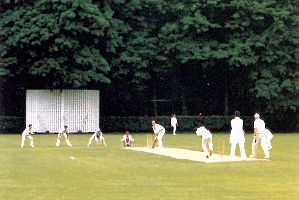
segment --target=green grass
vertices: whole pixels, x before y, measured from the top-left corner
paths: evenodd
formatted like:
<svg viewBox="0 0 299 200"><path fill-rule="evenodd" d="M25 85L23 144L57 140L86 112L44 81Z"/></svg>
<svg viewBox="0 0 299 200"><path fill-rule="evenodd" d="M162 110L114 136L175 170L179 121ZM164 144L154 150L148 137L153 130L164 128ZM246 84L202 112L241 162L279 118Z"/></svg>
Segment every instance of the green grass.
<svg viewBox="0 0 299 200"><path fill-rule="evenodd" d="M123 150L120 141L122 134L104 134L108 147L86 146L90 135L73 135L69 136L74 147L68 148L63 139L59 148L55 147L56 135L34 135L35 149L30 148L28 139L24 149L20 149L21 135L17 135L0 135L0 199L95 199L107 199L111 200L118 199L203 199L207 200L214 199L281 199L285 200L294 199L299 199L299 134L275 134L272 143L271 162L248 162L216 163L210 164L185 160L180 160L148 153ZM201 140L194 133L175 136L168 134L164 136L164 146L189 149L201 151ZM213 139L216 152L219 139L225 140L225 151L228 155L230 150L229 139L229 134L214 134ZM136 135L132 134L135 140L134 146L146 146L146 134ZM246 137L246 152L249 157L252 137L249 133ZM259 159L265 157L259 145L258 154ZM240 155L238 147L235 155ZM75 157L73 161L70 156Z"/></svg>

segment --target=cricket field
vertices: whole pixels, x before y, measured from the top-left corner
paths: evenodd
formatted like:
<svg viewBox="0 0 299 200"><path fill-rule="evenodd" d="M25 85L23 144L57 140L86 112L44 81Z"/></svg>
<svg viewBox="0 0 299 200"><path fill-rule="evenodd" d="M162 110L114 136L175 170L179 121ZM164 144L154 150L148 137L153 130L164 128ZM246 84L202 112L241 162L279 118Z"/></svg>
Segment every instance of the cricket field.
<svg viewBox="0 0 299 200"><path fill-rule="evenodd" d="M29 147L29 140L26 139L24 149L20 148L21 134L0 134L0 199L4 200L17 199L38 199L45 200L62 199L73 200L105 199L109 200L128 199L137 200L141 199L190 200L196 199L215 200L221 199L225 200L236 199L256 200L266 199L292 200L299 199L299 134L275 134L272 143L273 148L270 152L271 157L270 161L206 163L174 158L142 152L124 150L120 141L123 136L119 133L104 134L107 146L87 146L88 141L91 135L85 134L80 135L70 134L70 140L73 146L68 148L63 137L60 147L55 147L57 135L53 134L45 135L39 134L33 135L35 148ZM193 133L179 133L175 136L168 132L163 139L164 147L187 149L197 151L202 151L200 138ZM224 155L230 154L229 134L219 133L213 133L214 152L220 140L224 140ZM132 134L134 140L133 147L146 147L147 134ZM246 152L248 157L251 153L252 134L246 134ZM264 154L259 143L258 150L258 158L263 158ZM237 145L236 156L240 155L239 149Z"/></svg>

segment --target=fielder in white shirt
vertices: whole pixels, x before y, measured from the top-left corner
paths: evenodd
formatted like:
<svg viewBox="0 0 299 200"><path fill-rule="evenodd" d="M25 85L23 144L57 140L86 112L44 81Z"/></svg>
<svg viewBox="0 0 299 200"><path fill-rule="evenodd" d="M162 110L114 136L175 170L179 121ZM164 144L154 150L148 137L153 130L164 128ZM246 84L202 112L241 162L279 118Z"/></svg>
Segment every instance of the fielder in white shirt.
<svg viewBox="0 0 299 200"><path fill-rule="evenodd" d="M131 147L132 145L132 143L134 140L129 133L129 131L126 131L124 136L123 137L121 141L122 142L124 147Z"/></svg>
<svg viewBox="0 0 299 200"><path fill-rule="evenodd" d="M34 133L32 129L32 124L28 124L30 125L22 132L22 137L21 148L25 147L24 146L25 141L26 137L30 140L30 145L33 149L34 147L32 134L33 135Z"/></svg>
<svg viewBox="0 0 299 200"><path fill-rule="evenodd" d="M203 126L199 127L197 127L196 130L196 135L201 137L202 141L202 147L205 154L205 157L208 158L212 155L213 151L212 135L210 131ZM208 150L206 146L207 142L208 143L210 152Z"/></svg>
<svg viewBox="0 0 299 200"><path fill-rule="evenodd" d="M254 122L254 138L252 144L252 155L251 153L250 157L255 158L256 156L256 152L258 143L261 141L261 145L264 152L265 156L266 159L270 158L269 151L267 147L267 140L265 132L265 124L263 120L259 118L261 117L260 116L257 112L254 116L255 121Z"/></svg>
<svg viewBox="0 0 299 200"><path fill-rule="evenodd" d="M153 141L152 148L154 148L157 141L158 141L158 148L163 148L163 144L162 139L165 133L165 128L159 124L155 123L154 119L153 121L152 119L152 126L155 136L154 143Z"/></svg>
<svg viewBox="0 0 299 200"><path fill-rule="evenodd" d="M245 148L244 147L245 140L243 126L243 121L244 120L240 119L240 113L241 112L237 111L235 113L235 118L231 120L231 132L230 137L231 149L230 158L234 160L235 156L236 145L239 144L240 151L242 160L246 160Z"/></svg>
<svg viewBox="0 0 299 200"><path fill-rule="evenodd" d="M63 134L64 138L65 136L66 144L71 147L72 146L69 139L69 135L68 135L69 133L67 124L66 126L65 124L64 128L59 131L57 140L56 145L58 148L60 144L60 140Z"/></svg>
<svg viewBox="0 0 299 200"><path fill-rule="evenodd" d="M171 119L171 125L173 128L173 135L175 136L176 135L176 131L178 124L177 119L175 114L174 113Z"/></svg>
<svg viewBox="0 0 299 200"><path fill-rule="evenodd" d="M100 141L97 139L101 139L100 140L105 147L108 145L105 143L105 139L104 139L102 131L99 129L97 129L93 134L89 140L89 142L87 146L90 146L92 142L92 140L95 140L96 142L97 147L99 145L98 141Z"/></svg>

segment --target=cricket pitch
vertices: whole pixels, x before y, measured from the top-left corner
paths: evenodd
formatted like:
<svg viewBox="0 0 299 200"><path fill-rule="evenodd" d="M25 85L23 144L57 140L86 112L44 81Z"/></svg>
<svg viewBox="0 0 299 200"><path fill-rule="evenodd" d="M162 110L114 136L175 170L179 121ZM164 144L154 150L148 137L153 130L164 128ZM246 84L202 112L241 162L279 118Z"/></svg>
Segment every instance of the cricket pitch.
<svg viewBox="0 0 299 200"><path fill-rule="evenodd" d="M237 156L232 160L229 155L224 155L214 154L208 158L206 158L204 152L195 151L186 149L172 148L162 148L164 149L141 147L134 147L130 148L124 148L127 150L141 151L144 152L156 154L171 157L177 159L182 159L195 161L207 163L229 162L233 162L240 161L244 162L248 161L267 161L269 160L265 159L247 158L246 161L242 160L242 158Z"/></svg>

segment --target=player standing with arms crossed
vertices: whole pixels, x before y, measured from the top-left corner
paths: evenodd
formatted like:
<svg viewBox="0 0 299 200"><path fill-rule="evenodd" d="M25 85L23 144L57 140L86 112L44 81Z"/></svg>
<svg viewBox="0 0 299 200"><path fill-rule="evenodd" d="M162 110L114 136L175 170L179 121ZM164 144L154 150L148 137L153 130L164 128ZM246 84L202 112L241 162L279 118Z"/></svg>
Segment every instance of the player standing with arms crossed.
<svg viewBox="0 0 299 200"><path fill-rule="evenodd" d="M236 145L239 144L240 151L242 160L246 160L246 156L244 146L245 140L243 126L243 121L244 120L240 119L240 113L239 111L235 111L235 118L231 120L231 132L230 136L231 150L230 159L234 159L235 157L235 153Z"/></svg>
<svg viewBox="0 0 299 200"><path fill-rule="evenodd" d="M159 124L157 124L153 119L152 121L152 127L155 135L155 139L152 145L152 148L154 148L157 141L158 141L158 148L163 148L163 144L162 139L165 133L165 128Z"/></svg>
<svg viewBox="0 0 299 200"><path fill-rule="evenodd" d="M267 147L267 141L265 131L265 124L263 120L261 118L260 120L260 115L257 113L255 113L254 118L254 138L252 144L252 155L250 155L251 158L255 158L256 156L257 145L261 140L261 145L263 150L265 154L265 155L264 159L265 157L266 159L270 158L269 151Z"/></svg>
<svg viewBox="0 0 299 200"><path fill-rule="evenodd" d="M175 114L174 113L171 119L171 125L173 128L173 135L176 136L176 128L178 125L177 119Z"/></svg>
<svg viewBox="0 0 299 200"><path fill-rule="evenodd" d="M69 133L67 124L66 126L65 124L64 128L59 131L57 140L56 145L58 148L60 144L60 140L63 134L64 138L65 137L67 145L71 147L72 146L69 139L69 135L68 135Z"/></svg>
<svg viewBox="0 0 299 200"><path fill-rule="evenodd" d="M26 128L25 129L22 133L22 137L21 148L25 147L24 146L25 138L27 137L30 141L30 145L33 149L34 147L33 143L33 139L32 135L34 134L32 128L32 124L28 124L30 125Z"/></svg>
<svg viewBox="0 0 299 200"><path fill-rule="evenodd" d="M213 152L212 135L210 131L203 126L195 128L196 130L196 135L201 137L202 141L202 147L204 151L206 159L207 157L208 159L210 155L211 156ZM210 151L210 153L208 150L206 146L207 142L208 143Z"/></svg>

